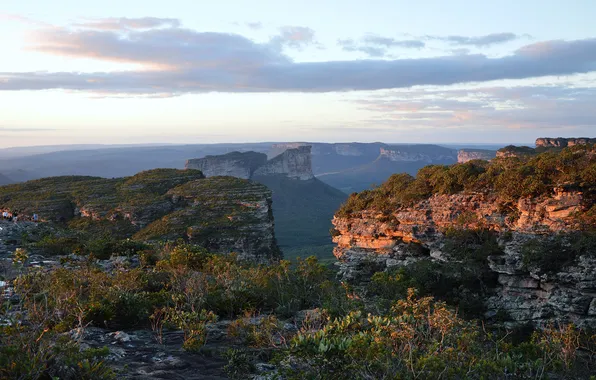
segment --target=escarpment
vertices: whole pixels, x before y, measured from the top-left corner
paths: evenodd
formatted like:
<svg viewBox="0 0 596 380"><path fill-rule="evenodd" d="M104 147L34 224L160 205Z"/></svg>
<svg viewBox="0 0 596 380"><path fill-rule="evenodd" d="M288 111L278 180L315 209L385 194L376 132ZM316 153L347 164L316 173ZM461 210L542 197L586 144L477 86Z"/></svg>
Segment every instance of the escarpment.
<svg viewBox="0 0 596 380"><path fill-rule="evenodd" d="M575 138L564 138L558 137L560 138L538 138L535 143L536 147L551 147L562 148L569 147L577 145L596 144L596 138L589 138L585 137Z"/></svg>
<svg viewBox="0 0 596 380"><path fill-rule="evenodd" d="M312 169L311 146L301 146L294 149L289 149L277 156L258 168L254 173L255 176L282 175L286 176L289 178L304 180L309 180L314 178Z"/></svg>
<svg viewBox="0 0 596 380"><path fill-rule="evenodd" d="M457 154L457 163L465 163L469 161L476 160L486 160L488 161L496 157L497 152L492 150L476 149L460 149Z"/></svg>
<svg viewBox="0 0 596 380"><path fill-rule="evenodd" d="M333 240L336 244L334 253L339 261L340 274L346 281L367 282L375 271L400 269L414 272L422 267L433 268L426 278L451 276L447 283L458 288L454 303L459 307L468 293L482 300L483 316L513 324L531 323L538 326L553 321L572 322L581 326L596 327L596 191L596 156L594 146L580 145L564 149L555 155L547 153L524 158L498 158L489 163L474 161L449 167L428 167L421 170L416 178L405 175L396 175L376 189L351 196L334 218ZM463 279L467 276L475 281L466 283Z"/></svg>
<svg viewBox="0 0 596 380"><path fill-rule="evenodd" d="M231 176L246 179L251 179L257 176L264 176L279 175L287 177L291 179L308 180L313 179L311 151L311 146L296 143L289 146L296 146L295 148L285 149L280 154L269 160L265 154L254 152L233 152L228 154L216 156L208 156L204 158L187 160L186 169L200 169L207 177L218 176Z"/></svg>
<svg viewBox="0 0 596 380"><path fill-rule="evenodd" d="M12 185L0 187L0 210L18 216L20 221L30 220L35 213L43 225L53 226L64 236L74 236L80 233L88 233L89 239L130 238L140 241L161 241L182 239L220 253L238 253L241 257L261 262L265 262L280 256L275 238L273 218L271 209L272 193L265 186L246 180L229 177L218 177L206 178L199 170L154 169L130 177L111 179L92 177L53 177Z"/></svg>
<svg viewBox="0 0 596 380"><path fill-rule="evenodd" d="M231 176L246 179L250 179L254 173L256 169L265 164L267 160L266 154L249 151L250 152L232 152L224 155L212 156L212 155L197 159L191 159L186 162L186 169L196 169L201 171L206 177L219 176Z"/></svg>

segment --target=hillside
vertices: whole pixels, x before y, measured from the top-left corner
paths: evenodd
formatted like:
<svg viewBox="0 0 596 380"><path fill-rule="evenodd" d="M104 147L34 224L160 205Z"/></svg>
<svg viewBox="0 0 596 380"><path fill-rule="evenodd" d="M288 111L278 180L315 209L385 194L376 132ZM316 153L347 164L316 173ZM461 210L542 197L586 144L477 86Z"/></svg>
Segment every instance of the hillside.
<svg viewBox="0 0 596 380"><path fill-rule="evenodd" d="M82 248L92 242L98 243L96 249L107 255L117 239L132 238L138 241L173 241L180 239L202 246L216 252L236 252L247 257L265 261L278 255L278 250L273 232L273 219L271 213L271 192L261 185L245 180L228 177L207 178L198 170L157 169L139 173L131 177L110 179L77 176L53 177L0 187L0 210L16 214L24 221L30 219L34 213L38 214L44 227L54 228L54 238L49 230L46 236L40 236L37 247L64 250Z"/></svg>

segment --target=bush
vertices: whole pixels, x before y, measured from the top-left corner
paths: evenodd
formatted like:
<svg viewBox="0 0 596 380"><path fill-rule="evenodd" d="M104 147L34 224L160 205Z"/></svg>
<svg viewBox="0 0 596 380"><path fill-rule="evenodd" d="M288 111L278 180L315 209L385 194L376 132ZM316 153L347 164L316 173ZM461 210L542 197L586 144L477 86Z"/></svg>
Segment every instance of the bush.
<svg viewBox="0 0 596 380"><path fill-rule="evenodd" d="M448 166L430 165L419 170L415 178L407 174L394 174L386 182L374 189L352 194L337 212L338 216L347 216L365 210L375 210L389 215L397 209L410 206L435 194L453 194L464 191L480 191L493 193L503 205L508 205L523 197L537 197L551 194L553 187L561 185L573 186L587 194L593 194L596 190L596 160L590 152L594 149L594 145L579 145L563 149L559 152L545 152L540 154L509 158L495 159L490 162L475 160L465 163Z"/></svg>

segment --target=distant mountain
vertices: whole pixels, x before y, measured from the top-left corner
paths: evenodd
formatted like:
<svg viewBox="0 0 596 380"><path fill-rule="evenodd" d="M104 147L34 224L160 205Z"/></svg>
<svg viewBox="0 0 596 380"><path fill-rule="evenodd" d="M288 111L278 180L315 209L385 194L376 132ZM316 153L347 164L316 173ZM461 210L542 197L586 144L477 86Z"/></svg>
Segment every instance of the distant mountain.
<svg viewBox="0 0 596 380"><path fill-rule="evenodd" d="M0 173L5 173L12 179L19 182L51 176L72 175L87 175L108 178L120 177L133 175L141 171L157 168L174 168L183 169L184 161L189 157L201 157L212 154L223 154L234 151L246 151L250 150L264 152L270 149L271 143L256 143L252 144L210 144L118 147L83 149L63 150L12 158L0 159ZM12 171L19 175L11 175Z"/></svg>

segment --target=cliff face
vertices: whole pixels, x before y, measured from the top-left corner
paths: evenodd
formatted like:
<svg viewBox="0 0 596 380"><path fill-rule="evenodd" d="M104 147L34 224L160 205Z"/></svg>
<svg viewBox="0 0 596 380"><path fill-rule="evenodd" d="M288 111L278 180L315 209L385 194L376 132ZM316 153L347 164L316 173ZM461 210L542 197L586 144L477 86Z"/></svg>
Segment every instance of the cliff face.
<svg viewBox="0 0 596 380"><path fill-rule="evenodd" d="M186 169L196 169L202 171L204 175L208 177L217 176L229 176L246 179L250 179L256 169L265 164L267 160L267 155L262 153L252 152L233 152L224 155L214 156L208 156L198 159L191 159L186 162Z"/></svg>
<svg viewBox="0 0 596 380"><path fill-rule="evenodd" d="M456 156L453 151L442 149L444 150L433 152L432 151L426 152L411 151L413 149L402 148L400 147L386 148L380 147L380 158L385 158L394 162L421 162L430 163L438 161L449 161L456 162Z"/></svg>
<svg viewBox="0 0 596 380"><path fill-rule="evenodd" d="M551 147L558 148L564 148L570 146L592 144L596 144L596 138L562 138L558 138L538 138L535 143L537 147L543 147L547 148Z"/></svg>
<svg viewBox="0 0 596 380"><path fill-rule="evenodd" d="M571 147L522 157L519 162L505 159L445 166L430 166L421 170L416 178L403 174L395 175L377 188L351 196L333 218L334 253L339 261L340 273L346 281L369 282L373 273L394 267L414 279L416 286L427 284L425 289L432 294L453 291L447 300L459 306L472 294L481 304L487 318L498 316L510 323L530 323L541 325L553 320L572 322L578 325L596 327L596 183L595 179L596 159L593 145Z"/></svg>
<svg viewBox="0 0 596 380"><path fill-rule="evenodd" d="M276 157L270 160L264 165L260 167L254 172L254 176L283 175L293 179L306 180L315 178L312 171L311 146L301 146L294 149L288 149Z"/></svg>
<svg viewBox="0 0 596 380"><path fill-rule="evenodd" d="M113 226L120 239L128 237L140 240L175 240L181 238L219 253L237 252L242 257L263 263L280 255L273 232L273 218L271 208L271 192L264 186L246 180L229 177L204 178L203 174L196 170L157 169L140 173L132 177L109 179L90 177L56 177L27 182L22 184L0 187L0 210L18 214L21 221L29 219L33 213L37 213L42 221L52 225L56 222L66 223L70 232L76 233L79 225Z"/></svg>
<svg viewBox="0 0 596 380"><path fill-rule="evenodd" d="M554 273L547 273L539 269L525 267L524 262L524 244L531 240L548 241L549 235L570 232L577 228L576 213L584 211L586 206L582 193L558 189L554 196L535 199L520 199L515 206L515 210L504 213L493 196L481 194L436 195L411 207L397 210L390 217L367 209L349 217L335 217L333 221L336 232L333 240L337 244L334 253L339 261L341 275L347 280L358 281L367 280L374 271L395 267L405 267L421 260L444 263L456 260L445 252L445 230L462 222L462 215L466 220L464 227L472 230L479 228L497 231L500 253L488 257L488 266L497 278L498 283L485 300L486 316L493 316L500 312L506 312L510 322L542 324L550 320L563 320L586 326L596 327L596 252L578 257Z"/></svg>
<svg viewBox="0 0 596 380"><path fill-rule="evenodd" d="M484 160L488 161L496 157L497 152L492 150L472 149L462 149L458 151L457 160L458 163L464 163L473 160Z"/></svg>
<svg viewBox="0 0 596 380"><path fill-rule="evenodd" d="M208 156L204 158L187 160L186 169L198 169L205 173L207 177L218 176L228 176L246 179L252 179L256 177L277 175L281 175L291 179L308 180L315 178L312 171L311 145L303 146L298 143L289 145L294 145L298 144L296 148L284 149L282 153L268 161L265 154L254 152L247 152L243 153L235 152L229 154L218 156ZM289 144L277 144L280 146L287 147Z"/></svg>

